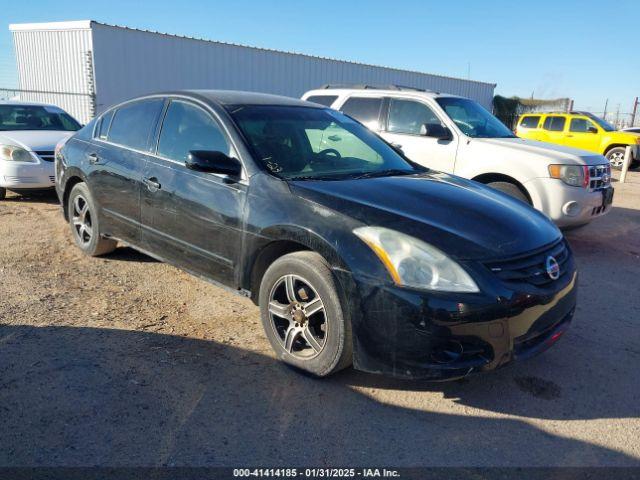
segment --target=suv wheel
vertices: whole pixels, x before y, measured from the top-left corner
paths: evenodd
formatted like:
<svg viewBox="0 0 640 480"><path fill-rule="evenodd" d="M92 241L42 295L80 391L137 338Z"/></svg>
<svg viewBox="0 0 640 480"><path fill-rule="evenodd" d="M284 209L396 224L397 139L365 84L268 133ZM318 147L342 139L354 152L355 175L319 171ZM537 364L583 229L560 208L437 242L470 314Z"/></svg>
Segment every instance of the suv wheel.
<svg viewBox="0 0 640 480"><path fill-rule="evenodd" d="M502 192L510 196L522 201L527 204L531 205L531 202L518 186L512 183L508 182L500 181L487 183L486 185Z"/></svg>
<svg viewBox="0 0 640 480"><path fill-rule="evenodd" d="M325 260L317 253L305 251L288 254L275 261L266 271L260 285L259 300L261 318L266 335L279 358L289 364L318 376L325 376L347 367L352 363L352 350L351 327L343 312L333 275Z"/></svg>
<svg viewBox="0 0 640 480"><path fill-rule="evenodd" d="M626 149L623 147L616 147L609 150L606 154L607 159L610 163L612 168L619 170L621 170L624 162L625 152Z"/></svg>
<svg viewBox="0 0 640 480"><path fill-rule="evenodd" d="M112 252L117 247L117 242L113 240L100 237L99 221L96 209L88 188L85 183L79 183L73 187L68 198L67 209L68 215L73 237L76 244L84 253L90 256L97 256L106 254Z"/></svg>

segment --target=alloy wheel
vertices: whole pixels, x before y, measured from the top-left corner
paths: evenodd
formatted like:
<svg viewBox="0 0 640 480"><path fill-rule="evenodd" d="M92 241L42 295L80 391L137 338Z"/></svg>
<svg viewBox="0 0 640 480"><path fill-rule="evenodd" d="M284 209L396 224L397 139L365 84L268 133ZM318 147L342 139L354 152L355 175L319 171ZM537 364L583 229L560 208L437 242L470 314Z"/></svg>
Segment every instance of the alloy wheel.
<svg viewBox="0 0 640 480"><path fill-rule="evenodd" d="M328 321L324 304L316 290L308 281L297 275L290 274L282 277L274 284L270 292L268 308L271 326L283 349L295 357L306 360L316 357L325 347L328 329Z"/></svg>
<svg viewBox="0 0 640 480"><path fill-rule="evenodd" d="M620 168L623 166L624 158L624 153L620 152L614 152L609 155L608 158L610 162L612 167L616 168Z"/></svg>
<svg viewBox="0 0 640 480"><path fill-rule="evenodd" d="M91 241L93 234L93 230L91 214L87 200L81 195L77 195L73 200L72 222L76 237L83 246L88 245Z"/></svg>

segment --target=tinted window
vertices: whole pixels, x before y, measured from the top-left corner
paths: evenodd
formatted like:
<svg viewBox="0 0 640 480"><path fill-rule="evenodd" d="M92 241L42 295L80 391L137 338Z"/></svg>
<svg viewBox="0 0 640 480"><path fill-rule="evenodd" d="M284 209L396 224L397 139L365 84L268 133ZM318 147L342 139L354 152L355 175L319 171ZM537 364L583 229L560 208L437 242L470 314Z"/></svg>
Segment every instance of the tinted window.
<svg viewBox="0 0 640 480"><path fill-rule="evenodd" d="M526 128L537 128L540 118L540 116L526 116L528 117L524 117L521 121L520 126Z"/></svg>
<svg viewBox="0 0 640 480"><path fill-rule="evenodd" d="M81 128L78 122L60 108L53 106L15 105L0 105L0 131L33 130L68 131L75 131Z"/></svg>
<svg viewBox="0 0 640 480"><path fill-rule="evenodd" d="M277 106L248 105L235 108L230 112L245 136L256 159L265 169L278 176L288 179L339 179L356 177L363 174L374 175L388 175L390 170L396 174L420 172L424 170L409 163L373 132L341 113L329 109Z"/></svg>
<svg viewBox="0 0 640 480"><path fill-rule="evenodd" d="M388 126L388 131L391 132L413 134L420 134L421 127L425 124L442 124L430 108L423 104L418 102L398 99L390 99Z"/></svg>
<svg viewBox="0 0 640 480"><path fill-rule="evenodd" d="M589 127L596 128L589 120L585 119L577 118L573 118L570 123L570 132L580 132L584 133L588 132Z"/></svg>
<svg viewBox="0 0 640 480"><path fill-rule="evenodd" d="M152 99L139 101L125 105L117 109L111 122L111 126L108 133L108 141L139 150L148 150L149 138L154 128L157 119L162 109L163 103L163 99Z"/></svg>
<svg viewBox="0 0 640 480"><path fill-rule="evenodd" d="M169 106L163 123L158 146L158 154L167 158L182 162L186 160L191 150L198 150L219 151L230 155L230 146L215 120L204 110L189 103L173 100Z"/></svg>
<svg viewBox="0 0 640 480"><path fill-rule="evenodd" d="M342 112L356 119L371 129L377 130L379 127L379 116L382 103L382 98L374 98L352 97L347 100L341 109Z"/></svg>
<svg viewBox="0 0 640 480"><path fill-rule="evenodd" d="M317 95L319 96L312 96L306 99L306 101L317 103L325 106L330 107L333 103L338 97L336 96L323 96Z"/></svg>
<svg viewBox="0 0 640 480"><path fill-rule="evenodd" d="M546 117L543 128L550 131L563 131L565 124L565 117Z"/></svg>
<svg viewBox="0 0 640 480"><path fill-rule="evenodd" d="M104 115L101 119L96 133L96 137L102 140L106 140L112 118L113 118L114 110L111 110Z"/></svg>

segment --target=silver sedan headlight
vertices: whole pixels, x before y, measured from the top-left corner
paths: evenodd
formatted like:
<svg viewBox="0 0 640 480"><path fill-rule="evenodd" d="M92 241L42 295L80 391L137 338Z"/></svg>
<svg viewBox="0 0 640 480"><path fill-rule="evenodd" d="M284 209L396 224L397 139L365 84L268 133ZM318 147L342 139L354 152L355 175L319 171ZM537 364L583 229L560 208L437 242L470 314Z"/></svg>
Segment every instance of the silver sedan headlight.
<svg viewBox="0 0 640 480"><path fill-rule="evenodd" d="M438 249L422 241L396 231L381 227L366 226L355 229L353 232L369 246L382 262L397 285L419 289L452 292L479 292L477 285L469 275L461 266Z"/></svg>
<svg viewBox="0 0 640 480"><path fill-rule="evenodd" d="M32 154L28 151L20 147L9 145L0 145L0 161L13 161L18 162L37 163L37 161Z"/></svg>

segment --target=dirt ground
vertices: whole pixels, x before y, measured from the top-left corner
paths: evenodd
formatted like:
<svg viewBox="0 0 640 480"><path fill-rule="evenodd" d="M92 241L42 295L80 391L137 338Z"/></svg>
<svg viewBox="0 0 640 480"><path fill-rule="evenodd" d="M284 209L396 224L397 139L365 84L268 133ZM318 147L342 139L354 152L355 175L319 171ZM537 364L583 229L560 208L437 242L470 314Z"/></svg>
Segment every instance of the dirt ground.
<svg viewBox="0 0 640 480"><path fill-rule="evenodd" d="M640 172L632 172L628 184L618 184L611 214L567 235L579 261L580 302L572 328L554 348L536 358L499 371L451 383L397 381L348 370L324 381L306 377L276 362L260 327L257 308L250 302L124 247L102 259L85 258L73 245L68 228L60 214L55 197L31 198L12 196L0 204L0 466L158 466L162 465L197 466L553 466L640 465L640 324Z"/></svg>

